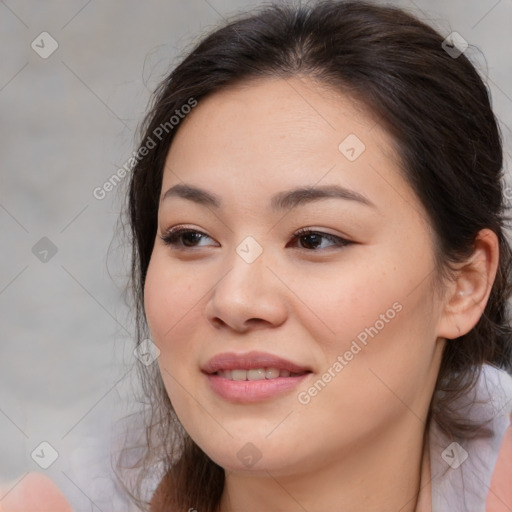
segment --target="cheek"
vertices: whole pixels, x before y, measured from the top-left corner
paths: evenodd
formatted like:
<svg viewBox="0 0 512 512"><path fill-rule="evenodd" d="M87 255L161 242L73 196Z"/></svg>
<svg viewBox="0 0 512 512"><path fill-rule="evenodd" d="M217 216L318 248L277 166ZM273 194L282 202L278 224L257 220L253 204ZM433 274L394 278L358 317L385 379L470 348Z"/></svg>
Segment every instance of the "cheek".
<svg viewBox="0 0 512 512"><path fill-rule="evenodd" d="M325 269L303 274L294 284L294 291L308 306L307 314L301 315L301 323L309 332L322 352L323 371L331 372L321 379L329 382L324 389L321 382L318 388L327 401L334 399L348 409L358 408L366 412L382 405L383 399L393 397L393 391L410 404L421 394L420 385L430 379L436 348L434 303L430 291L430 279L424 279L432 267L428 251L402 255L395 250L372 255L359 262L350 263L350 272L340 271L338 278L334 278L332 269L324 275ZM352 389L349 396L343 391L348 388Z"/></svg>
<svg viewBox="0 0 512 512"><path fill-rule="evenodd" d="M160 363L165 362L166 368L174 373L176 369L170 365L180 366L174 362L191 359L182 359L193 350L192 344L186 342L190 335L192 327L200 321L203 304L200 299L205 294L204 283L201 285L200 273L187 271L177 265L170 265L168 258L163 252L156 250L153 254L147 272L144 291L144 299L145 311L149 329L153 340L161 352ZM173 357L167 357L172 353Z"/></svg>
<svg viewBox="0 0 512 512"><path fill-rule="evenodd" d="M376 322L379 332L397 317L396 310L400 308L405 296L406 280L404 273L396 270L396 265L388 264L383 254L371 254L369 250L363 259L360 255L361 251L352 254L347 253L347 258L335 264L313 264L295 277L290 287L304 305L296 310L300 322L311 334L326 352L348 349L350 342L358 336L364 341L366 329L371 328Z"/></svg>
<svg viewBox="0 0 512 512"><path fill-rule="evenodd" d="M187 393L183 393L183 384L188 391L194 394L193 384L187 376L196 359L195 349L190 342L190 334L192 326L200 321L200 298L204 293L196 282L197 277L186 272L178 271L177 265L169 265L168 257L160 251L156 250L153 254L148 268L144 290L144 303L146 317L152 340L161 352L157 361L165 388L175 411L182 420L186 421L188 414ZM187 360L187 364L182 363Z"/></svg>
<svg viewBox="0 0 512 512"><path fill-rule="evenodd" d="M321 340L323 344L324 365L316 379L297 391L298 414L295 419L302 420L288 427L295 428L305 436L312 431L322 431L323 444L327 439L330 446L345 446L355 439L370 438L399 418L408 417L416 423L428 408L436 361L433 322L427 321L429 306L426 292L409 295L398 287L378 287L376 282L376 287L365 293L338 293L336 301L325 301L325 315L331 319L330 327L337 333Z"/></svg>

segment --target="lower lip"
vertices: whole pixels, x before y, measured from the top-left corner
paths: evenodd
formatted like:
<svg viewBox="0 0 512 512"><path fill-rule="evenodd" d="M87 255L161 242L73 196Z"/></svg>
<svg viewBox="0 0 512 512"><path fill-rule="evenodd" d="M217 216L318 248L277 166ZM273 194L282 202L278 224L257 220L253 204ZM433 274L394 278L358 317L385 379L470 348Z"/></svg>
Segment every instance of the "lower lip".
<svg viewBox="0 0 512 512"><path fill-rule="evenodd" d="M279 377L272 379L265 379L250 381L246 380L242 381L236 381L225 378L215 374L207 374L206 376L213 391L223 398L230 401L241 403L254 402L271 398L294 388L306 378L311 373L307 373L302 375L291 377Z"/></svg>

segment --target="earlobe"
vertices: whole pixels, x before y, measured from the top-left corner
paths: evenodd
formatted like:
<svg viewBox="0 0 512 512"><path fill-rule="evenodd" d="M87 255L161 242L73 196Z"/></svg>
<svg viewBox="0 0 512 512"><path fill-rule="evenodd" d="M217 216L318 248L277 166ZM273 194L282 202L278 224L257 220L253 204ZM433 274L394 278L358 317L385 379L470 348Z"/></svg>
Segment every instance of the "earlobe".
<svg viewBox="0 0 512 512"><path fill-rule="evenodd" d="M479 232L475 240L473 253L466 261L462 262L456 272L456 279L449 285L445 298L444 309L441 316L438 329L438 337L449 339L453 339L468 333L478 322L486 306L497 272L499 260L499 242L496 234L487 228Z"/></svg>

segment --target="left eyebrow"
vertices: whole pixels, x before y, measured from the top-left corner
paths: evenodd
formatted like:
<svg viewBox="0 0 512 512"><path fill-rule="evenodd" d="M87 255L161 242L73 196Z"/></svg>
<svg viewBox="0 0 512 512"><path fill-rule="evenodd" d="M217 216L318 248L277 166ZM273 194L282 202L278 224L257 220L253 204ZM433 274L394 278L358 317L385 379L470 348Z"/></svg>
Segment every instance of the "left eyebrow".
<svg viewBox="0 0 512 512"><path fill-rule="evenodd" d="M291 209L300 205L323 199L335 198L357 202L366 206L376 208L375 204L366 197L358 192L336 185L327 185L318 187L308 187L298 188L287 191L281 192L272 197L271 202L272 209L277 211L287 209Z"/></svg>
<svg viewBox="0 0 512 512"><path fill-rule="evenodd" d="M318 187L305 187L297 188L275 194L271 199L270 204L272 210L277 211L292 209L305 204L324 199L336 198L356 202L369 207L376 208L375 204L365 196L358 192L336 185L327 185ZM186 184L177 184L167 190L161 198L161 202L170 197L178 197L189 200L201 205L217 209L221 208L222 202L220 197L212 193L198 187Z"/></svg>

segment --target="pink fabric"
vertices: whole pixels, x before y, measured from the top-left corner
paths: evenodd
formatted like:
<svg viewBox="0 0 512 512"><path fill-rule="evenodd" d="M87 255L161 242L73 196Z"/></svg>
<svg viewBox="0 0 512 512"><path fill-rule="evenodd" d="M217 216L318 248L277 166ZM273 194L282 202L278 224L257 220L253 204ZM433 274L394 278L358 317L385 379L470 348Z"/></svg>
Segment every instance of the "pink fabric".
<svg viewBox="0 0 512 512"><path fill-rule="evenodd" d="M491 487L487 499L486 508L486 512L510 512L512 509L512 415L511 418L511 424L505 433L498 457L498 461L491 482Z"/></svg>

